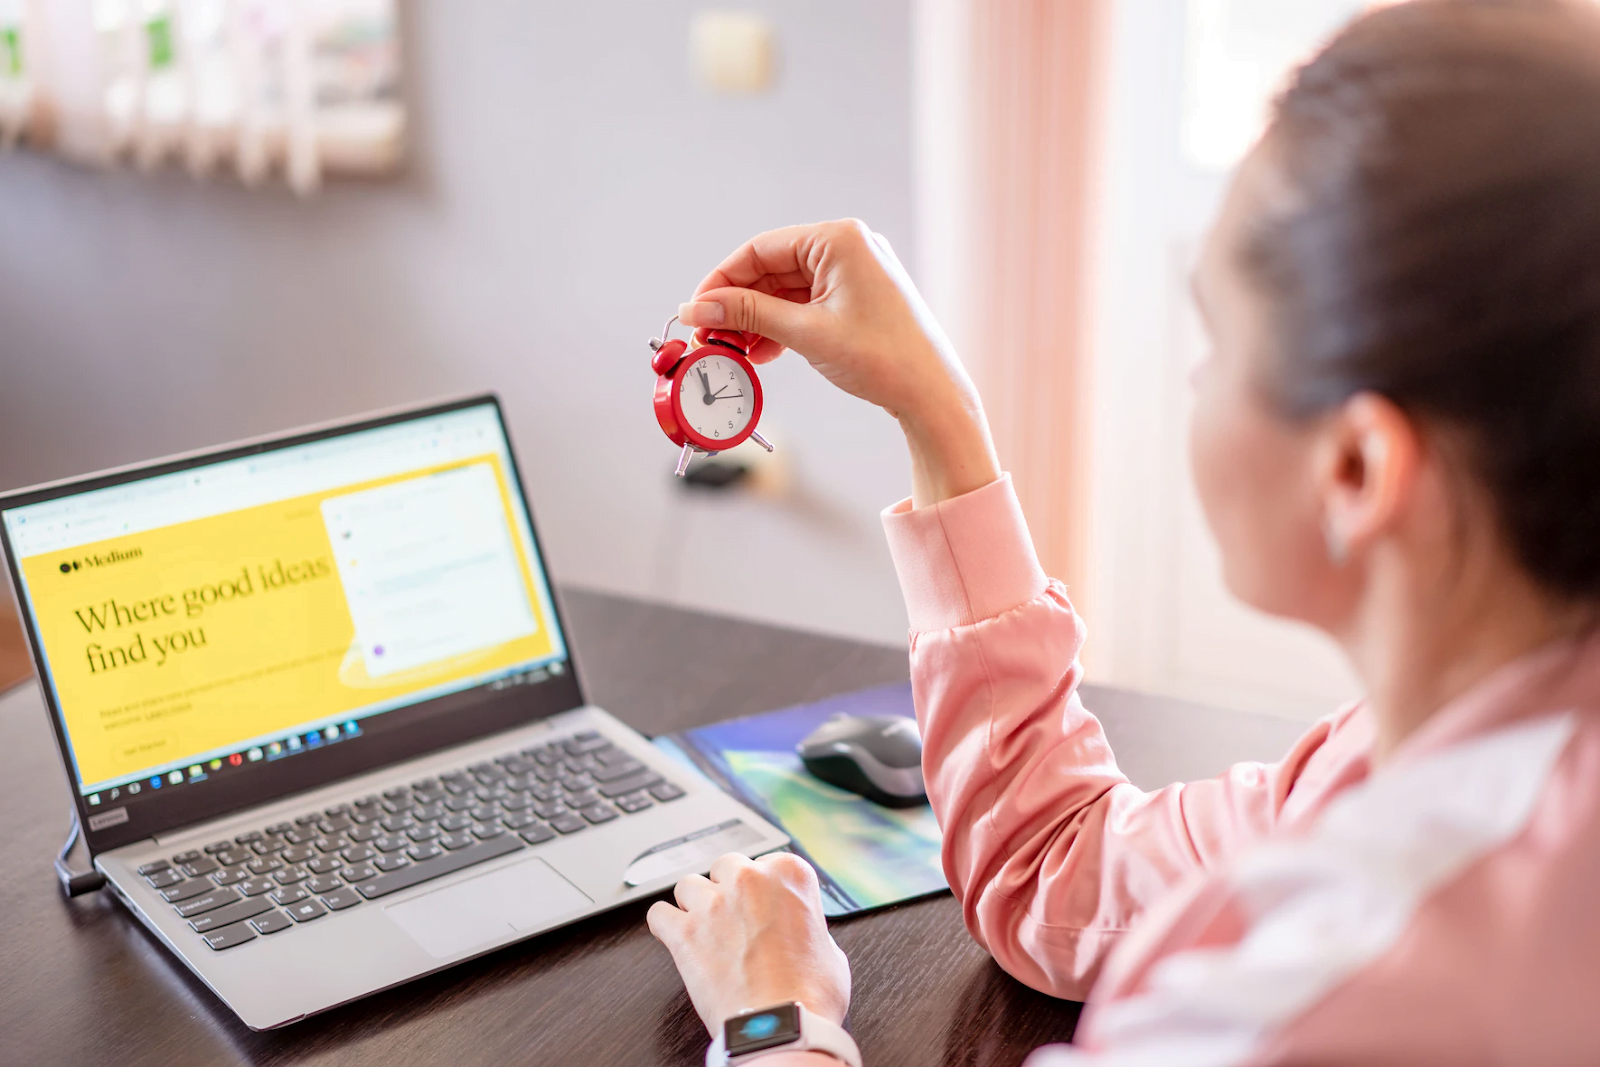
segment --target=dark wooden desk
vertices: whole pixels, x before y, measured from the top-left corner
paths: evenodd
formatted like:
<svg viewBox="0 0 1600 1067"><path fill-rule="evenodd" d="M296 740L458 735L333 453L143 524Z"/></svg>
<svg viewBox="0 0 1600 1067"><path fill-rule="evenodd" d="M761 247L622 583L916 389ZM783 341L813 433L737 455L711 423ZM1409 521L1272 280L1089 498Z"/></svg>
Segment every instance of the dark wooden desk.
<svg viewBox="0 0 1600 1067"><path fill-rule="evenodd" d="M37 690L30 682L0 700L0 1041L0 1064L141 1067L241 1064L414 1065L684 1065L701 1063L706 1039L666 953L644 929L644 903L626 907L277 1032L250 1032L109 897L97 894L66 903L57 891L50 862L65 830L67 795ZM905 652L573 591L566 598L580 660L595 701L649 734L814 699L906 677ZM853 962L854 994L851 1023L869 1065L1015 1065L1037 1044L1070 1038L1079 1007L1031 991L1006 976L969 938L948 895L835 924L835 937ZM1275 759L1299 731L1295 724L1107 690L1091 690L1085 700L1100 713L1130 776L1143 787L1216 772L1237 758Z"/></svg>

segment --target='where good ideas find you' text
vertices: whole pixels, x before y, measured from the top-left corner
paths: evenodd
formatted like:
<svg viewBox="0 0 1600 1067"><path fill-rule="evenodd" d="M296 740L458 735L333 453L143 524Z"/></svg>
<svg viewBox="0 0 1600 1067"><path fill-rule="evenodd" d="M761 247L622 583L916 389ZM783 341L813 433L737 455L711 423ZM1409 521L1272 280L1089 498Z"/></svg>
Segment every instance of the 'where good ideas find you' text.
<svg viewBox="0 0 1600 1067"><path fill-rule="evenodd" d="M268 564L241 566L236 574L171 593L159 593L134 601L111 599L74 609L74 614L88 635L97 638L86 645L85 652L91 675L142 665L163 666L171 657L207 647L204 623L190 624L208 612L229 603L331 577L334 571L328 558L318 558L287 563L279 558Z"/></svg>

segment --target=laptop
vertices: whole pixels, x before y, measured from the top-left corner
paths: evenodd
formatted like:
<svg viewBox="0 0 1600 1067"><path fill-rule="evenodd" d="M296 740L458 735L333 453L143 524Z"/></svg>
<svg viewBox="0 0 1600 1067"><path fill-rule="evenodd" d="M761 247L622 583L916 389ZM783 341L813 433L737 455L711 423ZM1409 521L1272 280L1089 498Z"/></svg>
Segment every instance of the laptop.
<svg viewBox="0 0 1600 1067"><path fill-rule="evenodd" d="M275 1028L624 903L653 896L730 850L753 856L785 845L787 836L585 698L496 397L479 396L172 458L0 496L0 534L88 851L112 893L251 1029Z"/></svg>

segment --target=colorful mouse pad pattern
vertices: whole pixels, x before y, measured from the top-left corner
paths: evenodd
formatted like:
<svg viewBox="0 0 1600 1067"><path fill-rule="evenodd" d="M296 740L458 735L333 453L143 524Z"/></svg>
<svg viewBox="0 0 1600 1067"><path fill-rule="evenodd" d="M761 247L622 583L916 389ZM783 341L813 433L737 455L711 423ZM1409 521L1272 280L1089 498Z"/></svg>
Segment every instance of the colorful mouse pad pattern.
<svg viewBox="0 0 1600 1067"><path fill-rule="evenodd" d="M930 806L893 810L819 780L804 770L794 748L804 737L836 714L914 716L910 685L903 683L860 691L819 702L718 723L656 738L658 747L693 768L785 830L793 840L792 849L817 868L827 915L842 916L886 906L948 889L940 862L941 835Z"/></svg>

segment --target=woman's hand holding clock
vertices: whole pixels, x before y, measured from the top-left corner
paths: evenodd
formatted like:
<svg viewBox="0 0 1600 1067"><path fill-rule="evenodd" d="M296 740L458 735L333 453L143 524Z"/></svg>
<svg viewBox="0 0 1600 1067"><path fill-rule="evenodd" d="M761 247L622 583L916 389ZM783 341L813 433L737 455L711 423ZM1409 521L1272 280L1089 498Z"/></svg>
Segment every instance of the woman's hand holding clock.
<svg viewBox="0 0 1600 1067"><path fill-rule="evenodd" d="M954 351L886 241L857 221L785 228L757 236L726 259L679 310L680 322L696 329L702 341L715 329L744 331L751 363L769 362L793 348L841 389L886 409L900 421L913 457L913 501L919 508L982 487L999 477L999 468L977 393ZM649 912L649 927L671 952L701 1019L713 1033L731 1013L793 999L838 1022L849 1001L849 966L828 935L814 872L793 855L774 855L754 861L726 855L713 866L710 878L687 877L676 888L677 907L659 901ZM719 399L702 371L702 400L707 407Z"/></svg>
<svg viewBox="0 0 1600 1067"><path fill-rule="evenodd" d="M999 477L999 467L977 393L954 351L886 241L859 222L852 220L786 228L758 235L733 253L699 285L693 300L680 308L679 320L703 333L715 328L739 330L755 337L748 357L755 363L768 362L792 347L839 388L886 409L900 421L913 457L913 501L919 508L980 487Z"/></svg>

